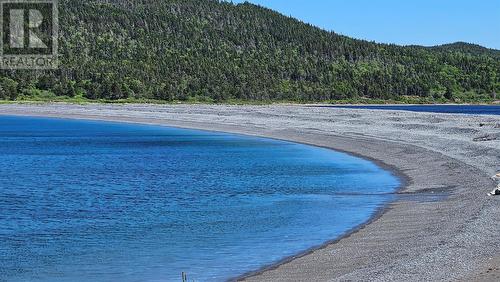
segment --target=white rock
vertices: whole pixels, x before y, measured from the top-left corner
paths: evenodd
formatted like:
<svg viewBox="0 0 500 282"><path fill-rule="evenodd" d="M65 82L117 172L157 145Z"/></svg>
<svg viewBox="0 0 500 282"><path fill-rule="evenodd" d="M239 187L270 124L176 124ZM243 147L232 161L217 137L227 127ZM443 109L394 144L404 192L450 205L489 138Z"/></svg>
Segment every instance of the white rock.
<svg viewBox="0 0 500 282"><path fill-rule="evenodd" d="M491 196L496 196L500 195L500 187L495 189L487 195Z"/></svg>

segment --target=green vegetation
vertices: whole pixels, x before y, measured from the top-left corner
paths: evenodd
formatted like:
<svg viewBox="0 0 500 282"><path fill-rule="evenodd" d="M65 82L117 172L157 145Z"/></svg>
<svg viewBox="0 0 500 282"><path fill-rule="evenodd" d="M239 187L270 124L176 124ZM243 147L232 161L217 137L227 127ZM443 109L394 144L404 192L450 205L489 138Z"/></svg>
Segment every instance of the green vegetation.
<svg viewBox="0 0 500 282"><path fill-rule="evenodd" d="M61 68L53 71L0 71L0 99L13 100L84 102L88 101L127 102L153 101L168 102L236 102L245 101L262 102L279 101L302 102L355 102L390 101L403 103L458 102L491 102L495 93L500 93L500 51L464 43L459 43L430 48L415 46L402 47L357 40L325 31L261 7L247 3L236 5L225 1L205 0L118 0L104 1L90 0L82 1L60 0L60 40Z"/></svg>

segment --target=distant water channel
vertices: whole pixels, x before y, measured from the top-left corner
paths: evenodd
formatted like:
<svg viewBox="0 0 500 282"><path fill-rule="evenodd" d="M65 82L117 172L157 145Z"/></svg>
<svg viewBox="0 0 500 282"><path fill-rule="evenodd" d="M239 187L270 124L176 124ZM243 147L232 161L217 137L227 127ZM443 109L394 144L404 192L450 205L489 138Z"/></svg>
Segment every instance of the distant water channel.
<svg viewBox="0 0 500 282"><path fill-rule="evenodd" d="M500 115L500 105L345 105L347 106L339 105L340 106L334 105L336 106L322 106L320 107L342 108L361 109L384 110L397 110L406 111L421 112L440 113L461 114L484 115Z"/></svg>
<svg viewBox="0 0 500 282"><path fill-rule="evenodd" d="M152 126L103 122L40 118L0 116L0 281L181 281L181 273L186 271L189 281L222 281L262 267L326 242L367 221L379 207L394 199L391 195L400 185L398 178L369 161L330 150L282 141L228 134Z"/></svg>

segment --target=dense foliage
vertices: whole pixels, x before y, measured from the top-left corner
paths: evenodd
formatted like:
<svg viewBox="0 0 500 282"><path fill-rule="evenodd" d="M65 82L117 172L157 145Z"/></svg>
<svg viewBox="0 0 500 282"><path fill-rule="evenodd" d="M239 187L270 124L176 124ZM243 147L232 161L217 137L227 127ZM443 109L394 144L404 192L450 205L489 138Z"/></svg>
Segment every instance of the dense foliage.
<svg viewBox="0 0 500 282"><path fill-rule="evenodd" d="M0 73L0 99L28 99L36 97L68 97L115 100L121 99L196 100L208 101L249 100L325 101L347 99L388 99L404 101L408 96L425 98L430 101L491 99L496 92L500 93L500 52L469 44L460 43L431 48L412 46L405 47L381 44L353 39L320 29L261 7L247 3L236 5L229 2L212 0L60 0L60 40L61 68L54 71L4 71Z"/></svg>

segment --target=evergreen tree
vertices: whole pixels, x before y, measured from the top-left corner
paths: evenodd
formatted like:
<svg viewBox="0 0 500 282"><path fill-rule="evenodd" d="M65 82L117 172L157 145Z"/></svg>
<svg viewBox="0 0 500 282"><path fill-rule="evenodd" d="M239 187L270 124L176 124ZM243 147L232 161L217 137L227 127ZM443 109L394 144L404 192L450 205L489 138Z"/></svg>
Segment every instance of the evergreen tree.
<svg viewBox="0 0 500 282"><path fill-rule="evenodd" d="M491 93L500 91L500 51L487 49L476 45L459 43L429 48L416 46L402 47L353 39L320 29L262 7L247 3L236 5L226 1L208 0L90 0L84 1L60 0L59 17L61 31L59 40L61 63L59 70L31 71L0 71L0 77L17 83L15 88L20 91L34 87L52 92L59 96L74 96L79 93L89 99L109 99L140 98L170 101L175 100L185 101L194 98L209 101L225 101L231 99L272 101L281 100L318 102L336 99L389 99L404 100L406 96L456 98L462 93L470 93L474 97L492 99ZM10 99L18 94L6 95L5 90L0 99Z"/></svg>

